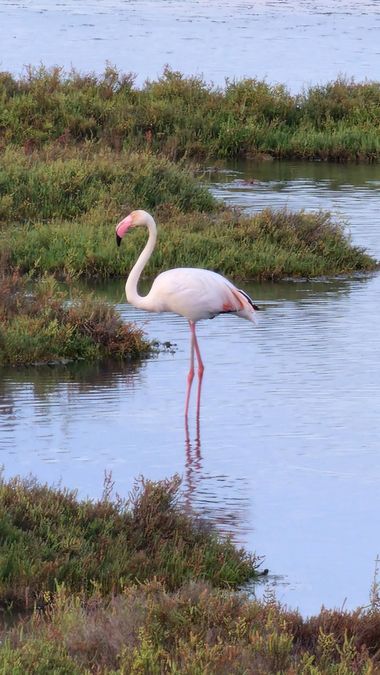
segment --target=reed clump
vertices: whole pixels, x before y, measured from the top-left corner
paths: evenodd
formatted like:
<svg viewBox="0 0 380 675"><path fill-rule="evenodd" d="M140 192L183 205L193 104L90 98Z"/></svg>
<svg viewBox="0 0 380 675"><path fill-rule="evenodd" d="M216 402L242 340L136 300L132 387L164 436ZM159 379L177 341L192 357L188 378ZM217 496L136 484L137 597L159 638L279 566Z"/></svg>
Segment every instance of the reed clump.
<svg viewBox="0 0 380 675"><path fill-rule="evenodd" d="M139 328L133 324L124 323L114 307L90 294L83 294L68 298L66 293L60 290L55 279L47 276L42 277L31 292L27 287L26 280L16 273L11 276L7 275L0 276L0 366L9 365L17 366L24 365L68 362L73 360L126 359L137 358L152 353L153 347Z"/></svg>
<svg viewBox="0 0 380 675"><path fill-rule="evenodd" d="M0 114L0 146L21 145L26 153L51 142L60 147L91 141L110 147L115 151L145 149L172 157L221 158L268 155L280 158L302 158L341 161L378 161L380 154L380 124L379 120L380 82L358 82L342 77L325 85L311 87L296 95L291 95L284 85L273 85L255 78L227 82L224 88L214 88L199 77L185 77L167 66L157 80L147 81L141 88L135 87L133 75L120 73L109 64L102 75L66 73L60 68L28 68L22 77L16 78L7 72L0 73L0 96L2 103Z"/></svg>

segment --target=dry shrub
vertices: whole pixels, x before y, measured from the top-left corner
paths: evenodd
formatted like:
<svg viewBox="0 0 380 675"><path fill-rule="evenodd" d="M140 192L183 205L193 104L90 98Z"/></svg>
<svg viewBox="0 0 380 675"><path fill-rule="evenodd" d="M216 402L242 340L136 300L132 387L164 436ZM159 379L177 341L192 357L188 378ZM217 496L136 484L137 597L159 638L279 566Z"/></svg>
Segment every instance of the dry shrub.
<svg viewBox="0 0 380 675"><path fill-rule="evenodd" d="M359 645L358 632L364 637L361 622L366 620L366 614L352 613L354 634L350 635L346 620L350 613L336 612L333 623L325 623L326 611L311 619L304 620L295 612L290 612L273 602L253 601L241 593L217 590L205 582L193 582L186 584L174 593L169 593L161 583L152 580L144 584L127 587L121 595L106 600L95 594L87 601L81 596L72 597L62 588L55 594L53 603L47 612L24 623L23 631L14 629L7 635L15 653L30 643L36 645L56 644L61 657L75 664L81 673L172 673L222 675L253 673L263 675L270 673L316 675L368 675L379 671L379 654L369 655L369 646L365 640ZM305 635L308 631L308 640L301 638L301 624Z"/></svg>

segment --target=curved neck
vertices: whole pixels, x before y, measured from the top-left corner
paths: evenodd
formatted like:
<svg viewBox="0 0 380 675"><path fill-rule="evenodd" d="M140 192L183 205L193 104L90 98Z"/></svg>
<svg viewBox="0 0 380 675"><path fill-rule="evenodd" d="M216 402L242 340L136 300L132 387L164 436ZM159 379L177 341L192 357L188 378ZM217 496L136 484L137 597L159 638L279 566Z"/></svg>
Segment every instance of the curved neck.
<svg viewBox="0 0 380 675"><path fill-rule="evenodd" d="M146 224L149 234L148 240L143 250L139 256L128 277L125 288L127 299L129 303L139 308L145 309L145 297L138 294L138 284L141 274L153 251L156 243L157 233L156 225L154 220L151 216L147 214Z"/></svg>

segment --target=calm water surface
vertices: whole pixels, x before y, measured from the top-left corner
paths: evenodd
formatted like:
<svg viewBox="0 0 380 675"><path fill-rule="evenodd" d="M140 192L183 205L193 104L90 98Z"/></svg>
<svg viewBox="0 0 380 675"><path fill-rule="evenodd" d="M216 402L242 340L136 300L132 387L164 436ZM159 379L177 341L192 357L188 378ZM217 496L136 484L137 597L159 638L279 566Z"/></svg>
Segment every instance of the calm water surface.
<svg viewBox="0 0 380 675"><path fill-rule="evenodd" d="M0 69L20 73L26 64L60 65L68 68L72 66L83 71L101 72L107 60L125 71L137 73L139 84L147 78L156 78L166 63L186 74L200 74L217 85L224 84L226 78L257 77L283 83L297 92L305 85L325 82L343 73L358 79L377 78L380 70L380 8L378 0L254 0L114 0L0 0Z"/></svg>
<svg viewBox="0 0 380 675"><path fill-rule="evenodd" d="M356 244L363 246L376 257L380 259L380 232L379 217L380 195L380 165L330 164L325 162L277 161L243 161L231 163L217 173L212 166L205 174L205 178L215 195L231 205L242 207L248 212L260 211L264 208L287 208L291 210L329 210L347 225L347 230Z"/></svg>
<svg viewBox="0 0 380 675"><path fill-rule="evenodd" d="M99 496L105 469L112 470L118 491L126 495L138 474L157 479L179 472L183 476L185 499L239 542L264 555L279 599L310 614L322 605L353 607L366 604L380 542L376 535L380 508L380 413L380 321L379 317L380 275L328 281L245 285L263 309L258 326L227 316L199 324L199 338L206 363L199 439L192 407L188 441L185 433L183 415L189 341L187 322L176 316L147 314L126 305L122 280L97 287L97 292L116 303L125 319L137 320L150 336L177 343L177 351L131 366L78 366L3 371L0 387L0 447L6 475L33 473L43 480L78 488L81 495ZM376 220L379 200L378 169L366 166L351 174L347 167L275 165L232 167L212 188L224 198L254 209L286 199L294 208L332 205L350 216L355 240L367 245L380 258L380 238ZM261 182L247 185L237 181L252 180L252 174Z"/></svg>

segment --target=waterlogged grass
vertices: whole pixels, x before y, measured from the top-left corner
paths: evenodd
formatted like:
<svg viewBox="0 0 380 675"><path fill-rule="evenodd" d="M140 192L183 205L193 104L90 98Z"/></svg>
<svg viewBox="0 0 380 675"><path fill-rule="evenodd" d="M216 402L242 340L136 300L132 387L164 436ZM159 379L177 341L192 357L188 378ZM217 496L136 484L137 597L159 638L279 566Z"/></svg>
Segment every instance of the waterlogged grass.
<svg viewBox="0 0 380 675"><path fill-rule="evenodd" d="M137 358L152 352L153 347L145 338L142 331L133 324L125 324L113 307L89 294L84 294L70 299L58 289L56 281L50 277L43 277L30 293L24 281L16 274L0 278L0 365L24 365L63 362L74 360L96 360L109 358L126 359Z"/></svg>
<svg viewBox="0 0 380 675"><path fill-rule="evenodd" d="M311 87L296 95L291 95L284 85L272 85L256 79L228 81L223 89L214 88L198 77L187 77L167 67L157 81L147 81L142 88L135 87L133 75L121 73L109 66L102 76L65 73L59 68L47 69L43 67L37 69L29 68L23 77L17 79L8 73L0 73L0 145L22 145L27 153L51 141L62 146L90 141L100 143L118 151L122 148L135 149L147 148L174 158L185 157L231 157L266 154L281 158L315 158L339 161L353 160L378 161L380 154L380 82L357 82L342 78L324 85Z"/></svg>
<svg viewBox="0 0 380 675"><path fill-rule="evenodd" d="M185 214L174 208L163 207L155 210L159 229L159 237L156 249L144 273L146 279L170 267L190 266L209 268L236 279L253 280L275 280L287 277L312 277L375 269L377 262L359 247L352 245L344 225L338 222L327 212L314 213L267 210L249 217L228 209L222 209L209 213L194 212ZM8 227L0 231L0 247L3 251L3 261L8 270L14 269L38 275L46 271L70 278L127 276L146 240L146 231L139 230L126 237L118 250L115 244L114 230L116 219L106 223L101 213L91 212L82 218L80 227L73 221L26 224Z"/></svg>
<svg viewBox="0 0 380 675"><path fill-rule="evenodd" d="M95 592L102 596L109 596L121 591L130 585L154 579L164 584L165 588L173 590L189 579L208 580L216 586L233 587L256 575L258 561L243 550L238 550L227 540L223 540L193 517L186 515L179 505L178 500L180 482L177 478L159 483L148 481L136 483L129 499L111 498L112 484L108 476L102 498L98 501L80 501L75 493L62 489L53 489L32 480L2 480L0 486L1 529L0 534L0 606L33 607L34 602L41 607L49 605L51 596L62 583L68 593L81 593L84 599Z"/></svg>

